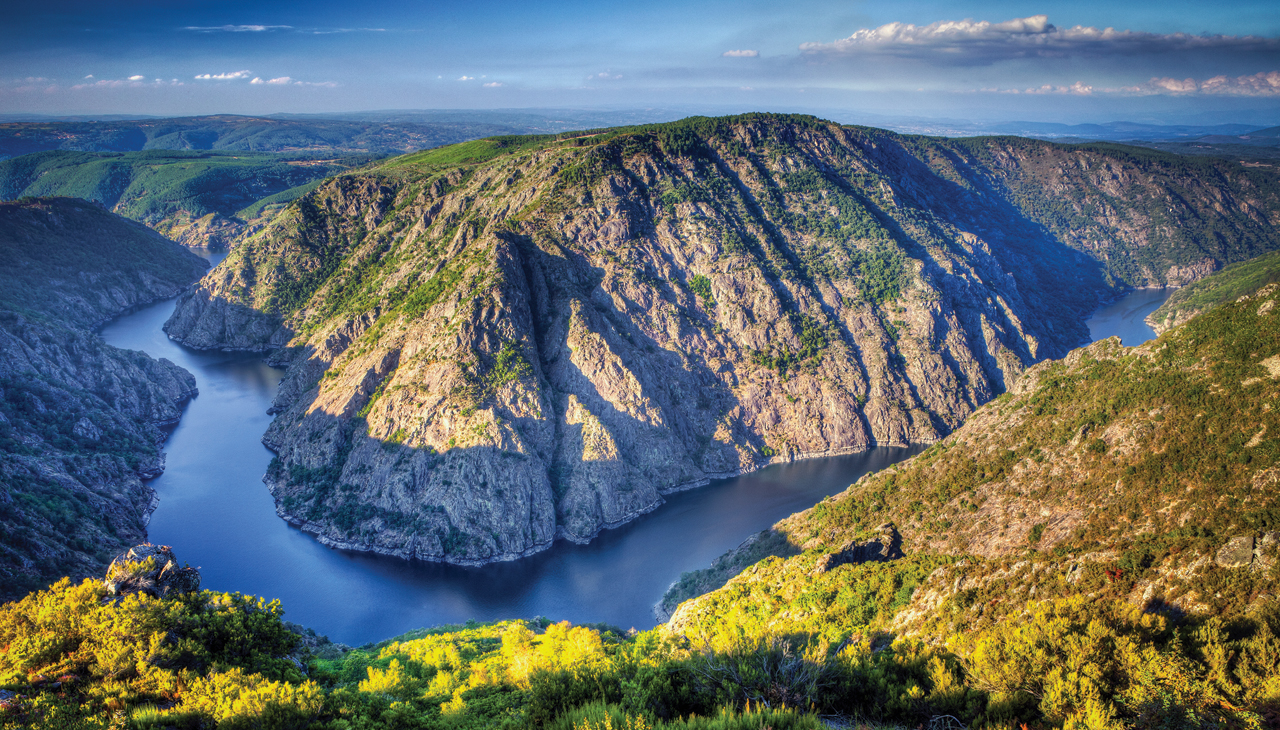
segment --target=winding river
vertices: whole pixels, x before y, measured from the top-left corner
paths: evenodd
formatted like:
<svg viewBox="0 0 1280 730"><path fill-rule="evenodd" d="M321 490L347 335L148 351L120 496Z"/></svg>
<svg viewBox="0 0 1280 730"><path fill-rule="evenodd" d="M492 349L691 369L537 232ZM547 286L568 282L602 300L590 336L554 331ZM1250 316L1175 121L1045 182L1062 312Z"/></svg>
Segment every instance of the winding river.
<svg viewBox="0 0 1280 730"><path fill-rule="evenodd" d="M535 616L646 629L655 624L650 608L682 572L701 568L751 534L848 486L867 472L881 469L918 452L921 448L881 447L865 453L779 465L669 497L663 507L581 546L561 542L534 557L476 568L423 563L329 549L278 518L261 477L273 455L259 441L271 418L266 413L283 373L250 354L194 351L170 341L160 328L176 306L169 300L119 318L100 330L107 343L169 359L194 373L201 393L189 403L166 444L167 469L151 483L161 500L148 528L151 541L172 546L180 559L200 567L204 587L281 599L288 618L350 645L380 640L421 626ZM1132 315L1112 316L1091 331L1095 340L1131 328L1152 310L1146 300Z"/></svg>

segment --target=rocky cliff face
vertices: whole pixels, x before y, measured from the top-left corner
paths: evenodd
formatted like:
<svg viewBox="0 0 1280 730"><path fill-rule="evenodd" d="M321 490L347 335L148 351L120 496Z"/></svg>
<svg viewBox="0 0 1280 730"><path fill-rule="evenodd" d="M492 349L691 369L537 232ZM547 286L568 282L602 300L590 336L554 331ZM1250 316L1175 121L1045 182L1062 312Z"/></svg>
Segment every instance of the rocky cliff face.
<svg viewBox="0 0 1280 730"><path fill-rule="evenodd" d="M205 268L203 261L138 225L84 203L65 199L0 205L0 247L6 264L0 278L0 395L0 567L4 597L14 596L57 576L99 573L118 549L143 540L155 494L141 480L158 475L163 469L161 426L177 423L181 404L197 392L194 376L169 361L106 345L85 327L158 297L174 295ZM20 301L13 292L27 292ZM84 264L83 274L72 272Z"/></svg>
<svg viewBox="0 0 1280 730"><path fill-rule="evenodd" d="M1060 185L1087 189L1075 199L1080 236L1123 237L1139 230L1140 220L1119 209L1100 223L1080 201L1125 195L1135 179L1169 195L1169 176L1114 156L1019 140L943 142L796 118L754 115L566 138L486 140L401 158L373 171L336 178L285 210L184 297L166 331L194 347L267 350L290 347L291 368L276 405L279 414L264 439L279 455L267 477L281 515L332 545L433 560L477 562L511 558L546 547L556 536L578 541L658 506L664 493L780 460L939 440L1041 358L1061 356L1087 336L1083 323L1111 273L1056 234L1027 191L1032 171L1050 165Z"/></svg>

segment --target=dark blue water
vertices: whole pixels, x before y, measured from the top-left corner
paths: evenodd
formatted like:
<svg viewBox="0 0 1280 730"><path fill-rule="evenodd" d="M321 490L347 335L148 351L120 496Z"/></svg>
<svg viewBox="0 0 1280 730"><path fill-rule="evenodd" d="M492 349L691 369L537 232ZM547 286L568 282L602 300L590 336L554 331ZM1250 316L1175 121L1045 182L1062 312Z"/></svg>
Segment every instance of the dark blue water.
<svg viewBox="0 0 1280 730"><path fill-rule="evenodd" d="M423 563L331 550L280 520L261 477L273 455L259 442L271 419L266 413L283 373L253 355L199 352L172 343L160 329L175 307L171 300L126 316L104 327L101 335L111 344L170 359L194 373L201 393L191 401L165 447L168 455L166 472L151 483L161 499L148 530L151 541L172 546L179 559L200 567L204 587L281 599L287 617L342 642L356 644L379 640L422 626L478 620L541 616L578 623L599 622L643 629L654 625L651 607L682 572L702 568L753 533L848 486L869 471L883 468L921 450L885 446L866 453L780 465L671 496L663 507L584 546L558 543L546 552L517 561L473 568Z"/></svg>
<svg viewBox="0 0 1280 730"><path fill-rule="evenodd" d="M1162 305L1175 290L1171 289L1140 289L1131 292L1120 300L1097 310L1087 322L1090 332L1091 340L1095 342L1113 336L1120 336L1124 346L1135 346L1155 338L1157 334L1144 321L1146 317Z"/></svg>

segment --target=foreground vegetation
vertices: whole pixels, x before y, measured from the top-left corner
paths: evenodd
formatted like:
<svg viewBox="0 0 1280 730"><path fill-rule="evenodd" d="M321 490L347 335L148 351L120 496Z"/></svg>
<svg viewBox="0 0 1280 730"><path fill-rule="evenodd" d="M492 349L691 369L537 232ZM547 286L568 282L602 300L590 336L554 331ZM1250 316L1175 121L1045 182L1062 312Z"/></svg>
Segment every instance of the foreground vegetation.
<svg viewBox="0 0 1280 730"><path fill-rule="evenodd" d="M950 719L972 727L1264 727L1280 705L1280 613L1272 609L1236 621L1182 619L1121 604L1074 599L1026 603L1016 619L979 631L920 639L892 639L857 618L789 632L694 638L655 630L628 637L611 628L534 620L436 628L323 658L302 648L302 637L285 628L279 603L208 591L162 600L139 594L112 600L96 580L74 585L66 580L0 609L0 684L9 692L0 710L1 728L327 728L338 730L385 728L820 728L820 718L919 726Z"/></svg>

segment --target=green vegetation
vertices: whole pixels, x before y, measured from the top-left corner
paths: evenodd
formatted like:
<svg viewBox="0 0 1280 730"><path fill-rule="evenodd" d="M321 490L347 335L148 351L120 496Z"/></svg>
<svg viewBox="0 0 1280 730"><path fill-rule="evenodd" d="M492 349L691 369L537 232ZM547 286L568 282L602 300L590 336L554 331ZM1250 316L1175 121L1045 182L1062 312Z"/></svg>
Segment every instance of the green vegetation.
<svg viewBox="0 0 1280 730"><path fill-rule="evenodd" d="M710 279L702 275L695 275L689 279L689 289L695 293L702 300L704 307L710 310L714 309L716 302L712 292Z"/></svg>
<svg viewBox="0 0 1280 730"><path fill-rule="evenodd" d="M235 212L233 217L246 221L255 219L269 211L276 210L312 191L319 187L323 180L316 180L262 198L250 205Z"/></svg>
<svg viewBox="0 0 1280 730"><path fill-rule="evenodd" d="M428 173L444 169L480 165L500 157L541 148L557 137L549 135L527 135L492 137L438 148L395 158L380 167L386 170L409 170Z"/></svg>
<svg viewBox="0 0 1280 730"><path fill-rule="evenodd" d="M788 371L802 367L815 365L822 352L829 344L826 328L814 317L807 315L792 315L791 320L792 327L798 334L799 348L793 351L789 344L774 345L769 352L751 352L752 362L759 366L777 371L785 381Z"/></svg>
<svg viewBox="0 0 1280 730"><path fill-rule="evenodd" d="M1227 266L1222 270L1174 292L1167 301L1150 316L1151 320L1170 326L1197 314L1256 291L1266 285L1280 281L1280 252L1272 252L1252 259Z"/></svg>
<svg viewBox="0 0 1280 730"><path fill-rule="evenodd" d="M863 600L841 595L855 611L813 614L772 629L750 618L757 604L733 600L709 637L654 630L629 637L605 626L577 626L540 619L426 629L354 650L311 655L282 623L279 603L207 591L160 600L139 594L108 602L99 582L61 583L0 608L0 686L19 695L0 709L0 728L321 728L329 730L392 728L522 728L662 730L820 729L819 716L913 727L948 716L970 728L1081 727L1191 728L1217 724L1258 729L1280 700L1280 617L1274 609L1235 620L1180 620L1114 603L1073 599L1025 603L1017 620L927 643L883 634L886 617L910 595L904 575L920 575L928 566L919 562L896 573L893 565L879 565L846 582Z"/></svg>
<svg viewBox="0 0 1280 730"><path fill-rule="evenodd" d="M504 385L522 380L533 376L533 367L524 356L518 343L506 340L499 351L491 356L482 356L478 364L464 362L460 364L465 385L457 387L452 395L463 404L463 415L469 415L491 398Z"/></svg>
<svg viewBox="0 0 1280 730"><path fill-rule="evenodd" d="M52 198L0 204L0 259L8 264L0 267L0 307L38 318L55 316L62 324L89 327L117 313L118 302L102 302L94 292L116 287L128 292L139 288L142 276L169 283L176 290L199 277L208 267L200 258L142 228L83 201L69 198ZM91 285L81 281L81 272L96 272L100 279ZM78 291L84 301L68 301L69 290ZM51 282L66 282L61 289Z"/></svg>
<svg viewBox="0 0 1280 730"><path fill-rule="evenodd" d="M158 228L163 232L214 212L230 217L242 211L253 214L267 204L287 202L305 192L297 188L373 160L368 156L348 156L318 160L298 155L193 151L144 151L127 153L48 151L0 161L0 199L11 200L26 196L59 196L76 197L99 203L122 215Z"/></svg>

